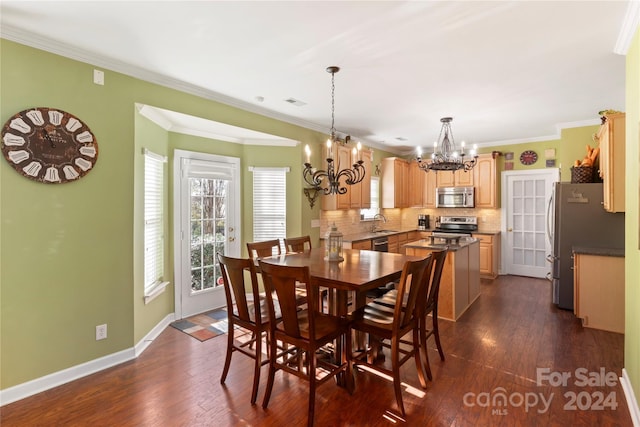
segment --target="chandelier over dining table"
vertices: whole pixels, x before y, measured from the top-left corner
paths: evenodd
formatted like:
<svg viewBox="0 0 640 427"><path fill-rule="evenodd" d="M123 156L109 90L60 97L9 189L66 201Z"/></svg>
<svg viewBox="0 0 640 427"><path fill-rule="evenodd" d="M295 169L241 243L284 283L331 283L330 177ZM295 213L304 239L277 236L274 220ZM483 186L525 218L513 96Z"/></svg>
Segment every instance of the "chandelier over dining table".
<svg viewBox="0 0 640 427"><path fill-rule="evenodd" d="M441 171L450 171L454 172L460 170L469 171L475 166L478 158L476 144L470 152L471 159L465 161L465 142L462 140L460 151L457 151L451 128L452 117L441 117L442 126L438 140L434 144L434 150L429 161L423 161L421 147L417 147L417 160L419 168L427 172L431 170L436 172Z"/></svg>
<svg viewBox="0 0 640 427"><path fill-rule="evenodd" d="M336 66L326 67L326 71L331 74L331 125L329 138L326 143L326 161L327 163L326 170L317 169L312 166L310 162L311 151L308 143L305 147L306 161L304 164L303 176L306 182L316 193L321 191L324 195L337 194L345 194L348 188L343 184L354 185L359 183L364 179L366 172L361 155L361 145L359 141L352 151L351 161L354 161L350 168L341 169L340 160L338 154L338 144L345 145L349 142L349 135L343 141L339 141L336 135L335 122L335 74L341 69ZM306 194L309 189L305 189Z"/></svg>

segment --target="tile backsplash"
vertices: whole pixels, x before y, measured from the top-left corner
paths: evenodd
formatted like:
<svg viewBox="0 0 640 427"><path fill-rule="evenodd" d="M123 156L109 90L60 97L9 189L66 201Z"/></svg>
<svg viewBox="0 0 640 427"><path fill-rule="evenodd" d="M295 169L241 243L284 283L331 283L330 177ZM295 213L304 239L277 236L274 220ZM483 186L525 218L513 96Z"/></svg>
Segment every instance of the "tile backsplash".
<svg viewBox="0 0 640 427"><path fill-rule="evenodd" d="M381 209L381 212L388 222L378 221L377 227L383 229L400 230L416 228L419 214L426 214L430 216L430 227L434 229L436 216L460 215L465 216L477 216L479 229L490 231L501 231L501 209L473 209L451 208L428 209L406 208L404 209ZM337 211L320 211L320 235L324 236L334 222L337 228L345 235L365 232L371 230L374 221L368 220L360 221L360 210L341 210Z"/></svg>

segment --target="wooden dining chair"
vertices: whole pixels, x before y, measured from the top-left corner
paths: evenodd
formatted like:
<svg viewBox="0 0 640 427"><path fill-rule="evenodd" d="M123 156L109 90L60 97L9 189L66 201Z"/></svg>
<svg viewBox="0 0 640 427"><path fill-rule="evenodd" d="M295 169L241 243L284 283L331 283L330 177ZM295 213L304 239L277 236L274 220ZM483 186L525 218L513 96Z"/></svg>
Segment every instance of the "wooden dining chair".
<svg viewBox="0 0 640 427"><path fill-rule="evenodd" d="M220 381L223 385L228 373L233 352L239 352L254 359L254 375L251 399L251 404L256 403L261 367L269 362L268 358L262 361L262 339L269 334L269 315L265 299L259 292L254 264L251 259L231 258L218 253L217 256L222 274L227 305L228 321L228 340L225 361ZM251 338L243 343L237 343L235 339L236 325L251 332ZM247 286L244 274L249 271L250 286ZM278 312L274 312L274 318L280 318L279 307ZM255 350L251 349L255 343Z"/></svg>
<svg viewBox="0 0 640 427"><path fill-rule="evenodd" d="M263 241L259 242L248 242L247 246L249 257L253 259L275 255L281 255L280 239L274 239L272 240Z"/></svg>
<svg viewBox="0 0 640 427"><path fill-rule="evenodd" d="M428 268L423 279L427 282L424 286L424 300L416 306L422 313L419 317L419 327L420 343L423 355L425 369L428 379L432 381L432 375L428 358L427 347L426 341L433 334L441 360L444 361L445 357L442 348L439 335L437 312L440 282L448 250L432 251L433 260L432 266ZM384 305L388 307L394 307L397 296L398 289L393 289L386 293L380 297L375 299L375 303ZM432 328L429 330L427 316L432 315ZM403 306L406 305L407 297L406 292L403 299Z"/></svg>
<svg viewBox="0 0 640 427"><path fill-rule="evenodd" d="M287 252L303 252L308 251L312 249L312 245L311 240L309 234L304 236L296 237L289 237L284 239L285 248Z"/></svg>
<svg viewBox="0 0 640 427"><path fill-rule="evenodd" d="M444 354L440 340L440 333L438 329L438 297L440 293L440 280L447 256L447 250L431 252L433 259L432 266L422 279L426 281L424 288L424 298L421 304L418 300L417 308L423 312L420 315L418 327L420 334L420 344L423 354L425 371L429 380L433 379L429 362L429 356L427 353L427 339L432 335L434 336L440 359L444 361ZM375 299L375 303L384 305L388 307L394 307L398 293L398 289L393 289L380 297ZM427 316L432 315L432 327L428 328L428 324ZM403 308L406 304L407 300L406 292L403 299Z"/></svg>
<svg viewBox="0 0 640 427"><path fill-rule="evenodd" d="M440 339L438 325L438 303L440 282L447 255L447 250L432 252L434 260L433 263L433 272L430 276L430 280L425 304L420 315L420 323L419 327L421 344L426 372L429 380L433 380L429 362L427 350L427 339L433 335L441 360L444 362L445 358ZM432 325L431 329L428 328L428 315L432 316Z"/></svg>
<svg viewBox="0 0 640 427"><path fill-rule="evenodd" d="M247 247L250 258L256 260L263 257L267 257L275 255L281 255L281 247L279 238L265 241L247 243ZM303 283L297 283L297 289L298 299L302 302L306 301L307 296L305 287ZM261 278L262 274L260 274Z"/></svg>
<svg viewBox="0 0 640 427"><path fill-rule="evenodd" d="M352 376L349 371L348 357L351 353L351 340L345 339L349 329L348 319L323 313L318 310L316 298L309 298L305 309L300 309L295 287L296 282L306 284L307 295L316 295L317 292L310 283L309 266L288 266L269 264L259 259L259 267L262 272L267 298L267 304L271 318L270 326L271 348L269 362L269 374L262 407L267 408L274 383L275 373L279 370L299 377L309 382L308 426L313 426L316 387L326 382L337 375L343 372L349 392L353 390ZM329 358L319 358L317 352L325 345L336 340L340 340L345 343L346 351L343 360L333 361ZM289 345L288 349L295 348L297 351L284 358L276 358L276 340ZM276 318L274 300L275 296L280 306L282 319ZM326 375L317 379L320 370Z"/></svg>
<svg viewBox="0 0 640 427"><path fill-rule="evenodd" d="M419 306L424 297L426 283L424 275L429 273L434 258L430 255L423 260L407 261L404 266L398 286L393 307L373 301L354 311L350 330L363 332L369 334L369 344L365 350L352 354L350 361L353 368L362 365L392 377L397 404L401 414L405 417L405 410L402 398L400 372L400 367L410 359L414 359L420 383L423 388L427 387L420 355L419 326L419 317L422 312ZM385 346L389 348L391 355L391 370L376 362L378 345L385 341L390 341ZM402 340L410 331L412 335L412 341ZM409 343L411 348L401 347L404 343ZM406 291L407 297L403 297Z"/></svg>

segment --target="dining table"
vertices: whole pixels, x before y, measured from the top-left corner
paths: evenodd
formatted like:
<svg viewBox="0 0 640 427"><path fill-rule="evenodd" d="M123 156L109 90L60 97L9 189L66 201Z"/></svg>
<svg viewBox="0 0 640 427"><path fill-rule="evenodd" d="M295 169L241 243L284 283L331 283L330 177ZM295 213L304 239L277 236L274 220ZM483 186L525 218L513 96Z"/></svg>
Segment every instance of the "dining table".
<svg viewBox="0 0 640 427"><path fill-rule="evenodd" d="M345 317L349 312L348 301L349 292L353 292L354 298L353 310L366 304L366 292L399 279L406 261L421 259L425 257L367 250L349 249L343 249L343 261L329 261L325 259L325 250L321 248L314 248L309 251L294 253L287 253L276 256L261 258L263 262L279 265L292 266L308 266L312 285L317 289L326 289L331 290L329 308L332 314Z"/></svg>
<svg viewBox="0 0 640 427"><path fill-rule="evenodd" d="M343 261L329 261L325 259L325 248L314 248L309 251L283 254L260 259L266 263L289 266L308 266L312 288L315 294L313 298L317 297L321 289L329 290L328 309L330 313L339 316L347 316L349 312L349 293L353 295L351 307L353 311L365 305L367 292L394 281L400 278L406 261L420 260L425 257L377 251L352 249L343 250ZM337 341L334 345L335 351L333 357L337 360L344 360L343 343ZM364 342L364 334L358 334L355 338L357 348L363 348ZM339 385L344 386L345 382L342 378L337 378Z"/></svg>

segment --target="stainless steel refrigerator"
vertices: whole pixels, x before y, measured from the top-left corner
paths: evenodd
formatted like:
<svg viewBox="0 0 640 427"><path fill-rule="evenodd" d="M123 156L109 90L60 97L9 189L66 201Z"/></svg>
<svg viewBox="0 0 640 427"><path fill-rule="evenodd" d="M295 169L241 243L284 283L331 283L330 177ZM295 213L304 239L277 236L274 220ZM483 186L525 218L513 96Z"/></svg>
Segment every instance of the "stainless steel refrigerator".
<svg viewBox="0 0 640 427"><path fill-rule="evenodd" d="M548 216L554 211L555 216L547 218L551 231L549 236L552 241L552 253L549 259L552 263L552 283L553 301L559 308L573 310L574 306L574 286L572 247L577 246L604 248L624 248L624 213L610 213L605 211L603 205L603 183L575 184L564 182L554 183L553 199L548 210Z"/></svg>

